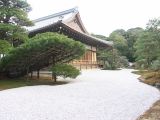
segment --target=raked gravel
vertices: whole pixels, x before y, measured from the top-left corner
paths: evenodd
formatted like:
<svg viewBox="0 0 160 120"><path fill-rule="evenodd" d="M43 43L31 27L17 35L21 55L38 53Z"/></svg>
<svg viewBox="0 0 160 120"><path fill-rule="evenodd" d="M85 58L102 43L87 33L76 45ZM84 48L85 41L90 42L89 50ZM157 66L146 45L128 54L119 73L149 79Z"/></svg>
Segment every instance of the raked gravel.
<svg viewBox="0 0 160 120"><path fill-rule="evenodd" d="M145 112L152 104L160 98L160 92L155 88L148 85L142 83L137 80L139 76L131 73L132 70L125 69L121 70L109 71L105 70L84 70L80 76L75 80L71 80L69 84L54 86L49 86L45 85L37 86L24 87L0 91L0 120L135 120L139 116Z"/></svg>

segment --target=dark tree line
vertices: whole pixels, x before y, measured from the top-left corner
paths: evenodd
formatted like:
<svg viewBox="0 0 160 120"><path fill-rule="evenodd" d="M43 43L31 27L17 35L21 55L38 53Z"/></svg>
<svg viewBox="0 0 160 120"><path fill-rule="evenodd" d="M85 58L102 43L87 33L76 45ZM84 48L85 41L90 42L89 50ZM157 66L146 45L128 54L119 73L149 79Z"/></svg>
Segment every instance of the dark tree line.
<svg viewBox="0 0 160 120"><path fill-rule="evenodd" d="M112 32L109 36L110 37L106 37L102 35L92 35L94 36L105 40L112 41L113 41L114 45L113 47L114 51L117 50L117 56L123 56L127 58L129 62L131 62L135 63L136 67L139 68L148 69L152 69L156 70L160 69L160 20L158 19L153 19L148 22L145 29L139 28L141 27L133 28L129 29L126 31L122 29L118 29ZM104 53L106 54L106 59L114 58L112 57L116 54L111 54L112 51L109 52L109 55L107 51L106 52L102 52L101 56L99 57L102 59L104 59ZM116 61L118 62L119 60L119 57L115 57L118 58Z"/></svg>

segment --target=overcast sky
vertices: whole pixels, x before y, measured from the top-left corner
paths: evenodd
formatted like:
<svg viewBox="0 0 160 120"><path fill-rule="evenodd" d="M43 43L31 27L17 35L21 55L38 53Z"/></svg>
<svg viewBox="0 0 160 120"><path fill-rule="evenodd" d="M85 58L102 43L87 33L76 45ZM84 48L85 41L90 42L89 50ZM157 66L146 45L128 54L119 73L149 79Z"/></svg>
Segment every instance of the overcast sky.
<svg viewBox="0 0 160 120"><path fill-rule="evenodd" d="M160 0L27 0L30 5L32 6L32 10L29 14L29 18L34 19L52 14L58 12L72 8L77 7L80 13L83 22L85 26L89 33L101 34L107 36L114 30L117 29L123 29L128 30L126 29L137 27L141 27L145 28L146 24L147 23L149 19L157 18L160 17Z"/></svg>

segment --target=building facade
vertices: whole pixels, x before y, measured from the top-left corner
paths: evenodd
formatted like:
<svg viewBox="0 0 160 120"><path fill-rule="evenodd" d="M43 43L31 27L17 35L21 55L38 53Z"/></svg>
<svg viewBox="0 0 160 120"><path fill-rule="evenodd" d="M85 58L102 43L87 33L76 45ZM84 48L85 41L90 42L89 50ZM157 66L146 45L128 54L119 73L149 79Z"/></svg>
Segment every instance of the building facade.
<svg viewBox="0 0 160 120"><path fill-rule="evenodd" d="M74 40L82 42L86 47L86 49L87 49L85 54L81 59L72 61L68 64L72 64L76 67L80 69L87 69L96 68L98 67L97 54L97 52L96 54L98 48L109 49L107 48L112 48L112 42L107 41L96 38L90 35L85 28L80 17L80 15L77 9L78 8L75 8L71 9L54 14L47 16L34 20L33 19L33 24L34 22L35 26L29 27L27 28L29 32L29 37L32 37L39 33L50 32L57 32L61 34L63 34L69 37L74 39Z"/></svg>

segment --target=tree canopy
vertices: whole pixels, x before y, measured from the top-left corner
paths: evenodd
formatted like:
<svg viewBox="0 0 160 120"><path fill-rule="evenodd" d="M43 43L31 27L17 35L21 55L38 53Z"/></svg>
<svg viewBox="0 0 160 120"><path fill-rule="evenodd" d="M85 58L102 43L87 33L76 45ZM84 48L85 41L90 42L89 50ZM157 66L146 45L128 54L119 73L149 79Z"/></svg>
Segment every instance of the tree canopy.
<svg viewBox="0 0 160 120"><path fill-rule="evenodd" d="M128 67L129 63L128 65L128 61L125 56L118 55L120 54L118 53L117 49L113 49L111 50L103 50L99 51L98 57L98 61L99 60L103 62L102 65L103 63L103 68L105 69L109 69L113 70L118 68L127 67Z"/></svg>
<svg viewBox="0 0 160 120"><path fill-rule="evenodd" d="M136 43L135 47L136 49L136 53L137 61L142 61L142 60L144 61L140 63L144 66L143 67L145 66L145 68L152 68L152 64L156 69L155 65L158 65L160 58L160 20L158 19L153 19L155 20L150 20L148 24L147 25L146 29L140 36L137 42Z"/></svg>
<svg viewBox="0 0 160 120"><path fill-rule="evenodd" d="M48 33L37 34L37 35L18 47L11 50L8 53L2 60L0 64L0 69L1 71L6 73L10 76L18 76L26 74L28 72L29 72L43 68L53 64L59 63L63 63L71 61L71 60L76 59L83 55L85 51L85 48L83 44L79 42L60 34L47 32Z"/></svg>
<svg viewBox="0 0 160 120"><path fill-rule="evenodd" d="M0 0L0 40L6 40L12 44L14 46L18 45L17 44L16 42L22 42L28 38L27 33L25 29L24 30L24 26L28 26L32 25L32 22L27 18L27 14L31 9L30 5L25 1L23 0Z"/></svg>
<svg viewBox="0 0 160 120"><path fill-rule="evenodd" d="M0 40L0 54L5 54L11 47L11 46L8 42L4 40Z"/></svg>
<svg viewBox="0 0 160 120"><path fill-rule="evenodd" d="M119 29L115 30L109 35L113 34L117 34L123 36L125 39L126 35L126 31L122 29Z"/></svg>
<svg viewBox="0 0 160 120"><path fill-rule="evenodd" d="M136 49L134 47L135 44L138 39L144 30L142 28L138 27L134 28L132 28L127 30L126 33L126 38L128 46L128 51L127 49L128 53L127 51L127 57L130 62L135 62L135 53Z"/></svg>
<svg viewBox="0 0 160 120"><path fill-rule="evenodd" d="M109 38L103 35L94 34L90 34L93 35L91 36L101 39L108 41L109 41Z"/></svg>
<svg viewBox="0 0 160 120"><path fill-rule="evenodd" d="M156 57L155 50L152 49L158 49L156 48L157 44L156 46L157 43L155 42L154 35L151 33L147 31L146 31L144 32L143 32L136 43L135 47L136 51L136 54L135 54L137 58L137 60L145 59L146 61L146 66L147 64L148 68L151 63L155 58Z"/></svg>
<svg viewBox="0 0 160 120"><path fill-rule="evenodd" d="M118 50L122 56L127 56L127 52L128 46L127 45L127 41L124 36L120 34L122 32L118 33L120 32L115 32L115 31L111 33L109 37L110 39L111 40L112 40L114 44L114 48Z"/></svg>
<svg viewBox="0 0 160 120"><path fill-rule="evenodd" d="M55 77L60 76L64 78L70 77L71 78L75 78L80 74L80 70L76 69L74 66L67 64L61 64L63 63L54 65L53 66L51 69L52 73L54 77L55 83L57 78Z"/></svg>

